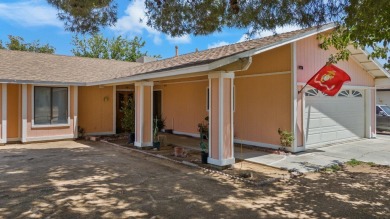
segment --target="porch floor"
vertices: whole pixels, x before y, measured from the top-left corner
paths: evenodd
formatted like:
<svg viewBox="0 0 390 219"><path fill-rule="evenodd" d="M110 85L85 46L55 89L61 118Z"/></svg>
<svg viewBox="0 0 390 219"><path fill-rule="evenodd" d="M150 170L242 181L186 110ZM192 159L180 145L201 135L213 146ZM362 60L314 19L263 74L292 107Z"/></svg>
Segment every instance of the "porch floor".
<svg viewBox="0 0 390 219"><path fill-rule="evenodd" d="M234 157L237 159L278 168L295 169L301 172L309 172L316 171L322 168L335 164L343 163L352 159L356 159L366 162L372 162L376 164L389 166L390 146L388 143L390 139L390 135L378 135L376 139L365 139L358 141L319 148L295 154L276 154L268 152L263 148L251 146L245 146L241 147L241 144L234 144ZM199 143L199 138L162 133L162 135L167 135L167 143L170 144L180 146L192 150L200 150Z"/></svg>
<svg viewBox="0 0 390 219"><path fill-rule="evenodd" d="M279 158L281 155L274 154L264 151L261 150L262 148L245 145L238 144L234 144L234 157L237 159L244 160L256 163L263 163L261 162L256 162L256 158L261 157L265 157L261 160L267 159L265 160L270 159L270 161L272 161ZM197 138L188 136L172 134L164 133L160 133L160 135L162 135L166 136L167 145L168 144L170 144L192 150L196 150L201 151L199 144L201 139Z"/></svg>

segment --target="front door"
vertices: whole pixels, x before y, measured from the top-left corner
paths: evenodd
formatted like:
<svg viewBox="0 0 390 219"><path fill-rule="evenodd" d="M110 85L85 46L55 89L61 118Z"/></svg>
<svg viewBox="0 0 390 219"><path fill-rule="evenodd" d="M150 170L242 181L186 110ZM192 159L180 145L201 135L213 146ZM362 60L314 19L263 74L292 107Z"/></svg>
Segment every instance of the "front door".
<svg viewBox="0 0 390 219"><path fill-rule="evenodd" d="M124 116L122 111L121 110L126 102L131 98L134 98L133 91L117 91L116 98L116 133L122 133L123 131L121 124L121 123L123 116Z"/></svg>
<svg viewBox="0 0 390 219"><path fill-rule="evenodd" d="M161 90L156 90L154 91L153 92L153 119L157 118L156 117L160 119L163 119L162 116L161 108L162 102Z"/></svg>

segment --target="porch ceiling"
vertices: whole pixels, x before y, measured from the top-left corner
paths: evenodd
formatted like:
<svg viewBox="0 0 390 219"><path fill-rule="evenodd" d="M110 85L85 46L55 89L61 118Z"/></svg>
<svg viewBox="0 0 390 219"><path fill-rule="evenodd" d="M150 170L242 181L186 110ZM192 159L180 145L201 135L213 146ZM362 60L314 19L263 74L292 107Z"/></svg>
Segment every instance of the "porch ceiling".
<svg viewBox="0 0 390 219"><path fill-rule="evenodd" d="M376 79L381 78L390 78L390 74L376 61L368 57L368 53L363 50L359 48L355 48L352 46L348 46L348 49L351 53L351 57L363 67L370 75Z"/></svg>

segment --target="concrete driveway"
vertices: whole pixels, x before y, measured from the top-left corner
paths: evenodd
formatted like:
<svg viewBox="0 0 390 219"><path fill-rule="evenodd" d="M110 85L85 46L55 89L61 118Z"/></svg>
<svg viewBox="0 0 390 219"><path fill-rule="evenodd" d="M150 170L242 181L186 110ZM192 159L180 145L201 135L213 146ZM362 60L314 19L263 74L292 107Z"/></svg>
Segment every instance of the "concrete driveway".
<svg viewBox="0 0 390 219"><path fill-rule="evenodd" d="M334 164L341 163L354 159L366 162L371 162L382 165L390 165L390 135L377 135L377 139L365 139L347 143L323 147L310 150L304 152L291 155L263 154L263 155L245 159L245 160L270 166L281 168L293 169L293 168L297 169L301 172L307 172L314 171L320 168Z"/></svg>
<svg viewBox="0 0 390 219"><path fill-rule="evenodd" d="M390 171L386 168L371 168L358 172L343 171L335 174L310 174L288 181L283 181L259 187L254 187L218 174L206 173L200 170L181 165L133 151L100 142L84 142L63 141L20 145L8 145L0 147L0 219L17 218L177 218L299 218L382 218L390 214L388 194Z"/></svg>

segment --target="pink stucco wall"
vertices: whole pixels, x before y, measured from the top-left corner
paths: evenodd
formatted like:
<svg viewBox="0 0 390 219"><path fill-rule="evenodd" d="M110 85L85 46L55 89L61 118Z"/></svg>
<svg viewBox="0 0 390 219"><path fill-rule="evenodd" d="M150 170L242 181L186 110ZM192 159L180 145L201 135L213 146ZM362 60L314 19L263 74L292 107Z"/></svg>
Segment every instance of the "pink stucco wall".
<svg viewBox="0 0 390 219"><path fill-rule="evenodd" d="M232 88L231 83L233 79L227 78L226 79L222 79L224 80L223 87L224 96L222 97L224 98L223 102L224 116L223 114L224 119L223 130L222 136L223 134L223 144L224 142L223 148L224 146L223 155L223 159L228 159L232 157L232 148L234 147L231 147L232 143L232 126L231 115L232 111L231 109L232 99L231 94Z"/></svg>
<svg viewBox="0 0 390 219"><path fill-rule="evenodd" d="M140 142L141 136L141 131L140 133L141 127L140 120L136 118L140 118L141 112L140 114L141 109L141 105L140 104L136 104L135 106L136 126L136 141L139 142ZM135 89L135 103L140 103L141 99L140 90L141 89L140 86L136 86Z"/></svg>
<svg viewBox="0 0 390 219"><path fill-rule="evenodd" d="M279 139L278 128L290 131L291 127L291 74L281 74L277 75L273 75L248 78L234 78L235 90L235 96L234 129L234 134L235 138L242 140L254 142L259 142L268 144L279 145L280 143Z"/></svg>
<svg viewBox="0 0 390 219"><path fill-rule="evenodd" d="M2 88L3 84L0 84L0 119L1 117L0 122L0 136L1 140L3 138L2 133Z"/></svg>
<svg viewBox="0 0 390 219"><path fill-rule="evenodd" d="M219 156L219 150L218 146L219 142L219 135L218 131L219 127L219 78L214 78L212 79L211 80L211 103L210 107L211 113L211 119L210 130L212 130L211 135L211 146L210 144L211 152L211 157L214 159L220 159Z"/></svg>
<svg viewBox="0 0 390 219"><path fill-rule="evenodd" d="M151 142L153 141L152 130L152 115L151 104L152 98L151 100L152 91L152 87L150 86L144 86L144 97L143 95L144 101L143 99L144 104L143 109L144 107L143 115L144 119L143 128L143 137L142 135L143 142Z"/></svg>
<svg viewBox="0 0 390 219"><path fill-rule="evenodd" d="M328 51L323 50L318 46L320 42L316 38L316 36L312 36L307 38L300 40L296 42L297 66L303 66L303 70L297 70L297 82L301 82L305 83L321 68L325 65L327 61L330 54L335 53L334 49L326 50ZM369 75L357 62L351 58L347 61L339 61L336 65L350 75L352 81L345 84L347 85L364 86L375 86L374 78Z"/></svg>
<svg viewBox="0 0 390 219"><path fill-rule="evenodd" d="M372 135L375 136L376 134L376 92L373 88L371 91L370 89L371 97L371 128L372 126L371 131Z"/></svg>
<svg viewBox="0 0 390 219"><path fill-rule="evenodd" d="M208 112L206 108L206 102L207 88L209 84L208 79L204 78L201 82L189 82L173 84L169 83L162 86L160 88L162 91L162 115L165 120L166 129L172 129L176 131L193 134L198 134L197 124L204 122L204 118L208 116Z"/></svg>

